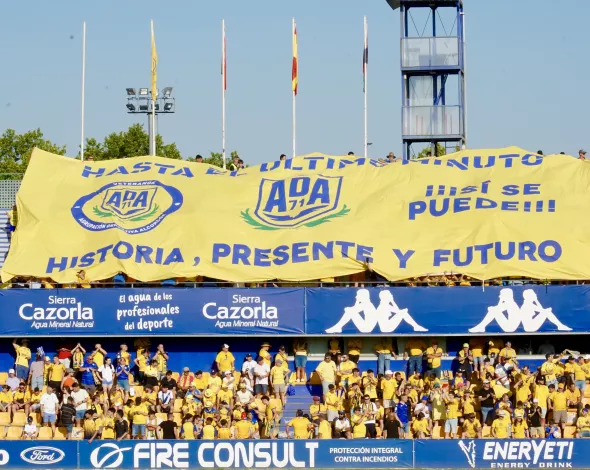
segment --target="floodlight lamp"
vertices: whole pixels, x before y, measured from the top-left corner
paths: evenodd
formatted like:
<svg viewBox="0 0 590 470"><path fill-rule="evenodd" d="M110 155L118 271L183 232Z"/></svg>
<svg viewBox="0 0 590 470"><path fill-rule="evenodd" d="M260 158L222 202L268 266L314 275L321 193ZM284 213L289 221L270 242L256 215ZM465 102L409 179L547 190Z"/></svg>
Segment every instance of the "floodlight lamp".
<svg viewBox="0 0 590 470"><path fill-rule="evenodd" d="M142 96L147 96L148 94L148 88L140 88L139 91L139 95Z"/></svg>
<svg viewBox="0 0 590 470"><path fill-rule="evenodd" d="M135 112L136 108L135 107L132 103L127 103L127 105L126 106L130 113L131 112Z"/></svg>
<svg viewBox="0 0 590 470"><path fill-rule="evenodd" d="M136 94L136 92L134 88L126 88L127 94L129 96L135 96Z"/></svg>
<svg viewBox="0 0 590 470"><path fill-rule="evenodd" d="M148 105L146 104L144 104L139 106L139 111L142 112L147 112L148 110Z"/></svg>
<svg viewBox="0 0 590 470"><path fill-rule="evenodd" d="M171 95L173 88L174 87L165 87L163 90L163 97L165 98L169 98Z"/></svg>
<svg viewBox="0 0 590 470"><path fill-rule="evenodd" d="M164 107L164 111L171 111L173 107L173 103L169 102L165 103Z"/></svg>

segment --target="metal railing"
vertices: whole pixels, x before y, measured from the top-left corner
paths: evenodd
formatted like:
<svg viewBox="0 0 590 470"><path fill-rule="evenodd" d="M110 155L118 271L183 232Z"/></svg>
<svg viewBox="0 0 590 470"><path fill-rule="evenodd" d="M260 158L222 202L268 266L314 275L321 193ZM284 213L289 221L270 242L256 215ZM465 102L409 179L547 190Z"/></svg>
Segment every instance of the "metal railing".
<svg viewBox="0 0 590 470"><path fill-rule="evenodd" d="M457 105L445 106L407 106L403 107L403 135L423 137L434 136L459 135L463 135L463 123L461 117L461 107Z"/></svg>

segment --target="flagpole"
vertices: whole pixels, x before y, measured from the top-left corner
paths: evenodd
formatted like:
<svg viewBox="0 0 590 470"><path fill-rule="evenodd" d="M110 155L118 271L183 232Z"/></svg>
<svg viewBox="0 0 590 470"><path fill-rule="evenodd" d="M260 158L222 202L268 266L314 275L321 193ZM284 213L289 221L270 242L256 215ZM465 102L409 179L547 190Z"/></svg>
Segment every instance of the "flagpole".
<svg viewBox="0 0 590 470"><path fill-rule="evenodd" d="M364 20L364 49L363 53L364 73L364 157L367 158L368 156L368 128L367 109L368 69L368 31L367 18L365 15Z"/></svg>
<svg viewBox="0 0 590 470"><path fill-rule="evenodd" d="M222 147L223 169L226 169L226 99L225 95L226 91L226 44L225 27L225 23L222 19Z"/></svg>
<svg viewBox="0 0 590 470"><path fill-rule="evenodd" d="M292 156L295 157L296 155L296 91L292 86L292 135L293 141L292 143L293 147ZM292 28L293 52L293 56L295 59L295 52L296 31L295 20L293 16L292 21ZM298 79L298 63L297 64L297 81ZM298 61L298 56L296 60Z"/></svg>
<svg viewBox="0 0 590 470"><path fill-rule="evenodd" d="M85 120L85 79L86 57L86 23L87 22L83 21L82 51L82 73L81 96L81 142L80 149L81 161L84 161L84 152L85 146L84 142Z"/></svg>
<svg viewBox="0 0 590 470"><path fill-rule="evenodd" d="M152 131L151 139L152 139L151 145L152 153L151 153L154 157L157 153L156 148L156 133L157 135L156 126L156 112L155 108L156 100L157 96L154 96L154 91L152 86L152 111L151 115ZM153 20L150 21L151 29L151 39L153 45L154 37L154 24ZM152 64L152 75L153 73L153 63ZM153 61L153 56L151 60Z"/></svg>

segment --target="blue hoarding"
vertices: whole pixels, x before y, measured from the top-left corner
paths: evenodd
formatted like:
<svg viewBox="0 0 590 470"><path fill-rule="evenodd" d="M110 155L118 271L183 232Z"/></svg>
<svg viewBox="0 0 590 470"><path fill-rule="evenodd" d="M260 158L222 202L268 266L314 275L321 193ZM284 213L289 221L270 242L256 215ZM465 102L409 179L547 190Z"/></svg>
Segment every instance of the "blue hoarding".
<svg viewBox="0 0 590 470"><path fill-rule="evenodd" d="M224 288L96 289L9 289L0 291L0 310L2 314L0 336L72 336L227 335L262 335L267 336L290 335L389 335L393 333L405 335L460 335L506 333L515 334L538 333L590 333L590 286L511 286L507 287L357 288L266 288L246 289Z"/></svg>
<svg viewBox="0 0 590 470"><path fill-rule="evenodd" d="M0 291L0 307L2 314L0 325L0 334L10 336L39 335L73 336L88 335L110 335L135 336L158 335L243 335L304 334L304 311L305 293L303 289L232 289L214 288L194 289L174 288L170 289L64 289L56 290L36 289L10 290Z"/></svg>
<svg viewBox="0 0 590 470"><path fill-rule="evenodd" d="M361 467L376 468L411 468L413 464L413 443L409 440L384 441L380 440L358 440L354 441L338 440L265 440L260 441L192 441L96 442L92 444L80 441L80 468L119 468L123 469L138 468L357 468Z"/></svg>
<svg viewBox="0 0 590 470"><path fill-rule="evenodd" d="M344 289L308 289L306 297L307 313L306 330L308 334L397 334L461 335L495 333L555 333L590 332L590 286L530 286L504 287L453 287L411 288L407 287Z"/></svg>
<svg viewBox="0 0 590 470"><path fill-rule="evenodd" d="M78 443L73 441L4 441L0 443L0 468L31 468L39 466L48 468L72 469L79 468L78 453Z"/></svg>

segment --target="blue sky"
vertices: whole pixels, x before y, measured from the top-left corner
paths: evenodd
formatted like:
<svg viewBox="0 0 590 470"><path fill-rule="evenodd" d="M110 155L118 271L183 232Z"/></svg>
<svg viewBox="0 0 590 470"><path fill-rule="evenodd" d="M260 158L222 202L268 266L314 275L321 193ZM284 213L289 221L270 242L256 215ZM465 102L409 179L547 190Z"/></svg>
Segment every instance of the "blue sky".
<svg viewBox="0 0 590 470"><path fill-rule="evenodd" d="M298 155L315 151L337 155L351 151L362 155L363 130L361 61L363 34L363 14L368 16L370 48L369 79L369 126L370 156L382 156L391 151L401 155L400 117L399 16L382 0L215 1L171 0L166 2L104 0L100 2L22 0L6 3L0 16L0 61L3 65L0 129L13 128L20 132L39 127L51 141L67 145L67 155L77 155L80 137L81 20L87 20L86 135L102 139L107 133L124 130L137 119L126 113L126 87L148 86L150 78L149 20L154 18L159 59L159 88L172 85L177 102L177 114L160 118L160 131L166 142L176 142L185 157L221 149L220 33L222 17L226 22L228 45L227 149L237 150L249 164L276 159L280 153L291 154L291 17L296 17L299 40L300 82L298 101ZM464 0L467 18L468 144L474 149L517 145L527 149L575 154L580 147L590 147L588 83L590 72L588 24L590 1L568 0L567 7L550 0Z"/></svg>

